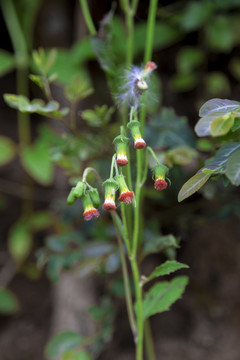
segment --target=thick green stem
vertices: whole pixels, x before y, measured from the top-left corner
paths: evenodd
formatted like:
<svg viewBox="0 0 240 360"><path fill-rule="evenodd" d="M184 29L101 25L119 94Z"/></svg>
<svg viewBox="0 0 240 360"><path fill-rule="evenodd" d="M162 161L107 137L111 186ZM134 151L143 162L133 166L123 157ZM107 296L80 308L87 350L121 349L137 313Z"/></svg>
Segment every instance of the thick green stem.
<svg viewBox="0 0 240 360"><path fill-rule="evenodd" d="M150 360L156 360L156 358L154 350L154 345L151 328L149 319L148 318L145 322L145 333L144 331L145 344L147 359Z"/></svg>
<svg viewBox="0 0 240 360"><path fill-rule="evenodd" d="M143 319L142 300L142 288L140 282L140 278L138 266L136 259L136 257L135 256L130 258L134 282L136 298L136 302L137 322L137 333L135 341L136 343L136 360L142 360L143 358L143 345L144 323Z"/></svg>
<svg viewBox="0 0 240 360"><path fill-rule="evenodd" d="M98 33L97 32L94 25L88 6L87 0L80 0L80 4L82 9L84 18L88 29L91 35L94 36Z"/></svg>

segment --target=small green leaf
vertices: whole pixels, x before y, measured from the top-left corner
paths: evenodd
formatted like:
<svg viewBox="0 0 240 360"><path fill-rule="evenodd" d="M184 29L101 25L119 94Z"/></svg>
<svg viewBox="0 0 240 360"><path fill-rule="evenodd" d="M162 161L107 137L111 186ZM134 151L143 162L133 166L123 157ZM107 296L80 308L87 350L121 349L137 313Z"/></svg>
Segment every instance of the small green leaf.
<svg viewBox="0 0 240 360"><path fill-rule="evenodd" d="M163 312L169 310L170 306L177 300L181 297L185 289L188 282L188 278L184 276L179 277L175 277L172 281L168 282L161 282L157 284L150 288L150 289L146 294L143 303L143 318L146 319L154 314Z"/></svg>
<svg viewBox="0 0 240 360"><path fill-rule="evenodd" d="M182 187L179 192L178 197L178 201L180 202L182 201L193 194L201 188L207 181L210 178L211 174L197 173L186 182Z"/></svg>
<svg viewBox="0 0 240 360"><path fill-rule="evenodd" d="M232 127L232 132L233 132L237 131L240 127L240 117L236 117L234 121L234 123Z"/></svg>
<svg viewBox="0 0 240 360"><path fill-rule="evenodd" d="M178 262L173 260L168 260L163 264L157 267L151 274L144 282L144 283L148 282L157 277L167 275L178 270L185 268L189 268L189 266Z"/></svg>
<svg viewBox="0 0 240 360"><path fill-rule="evenodd" d="M73 360L92 360L92 356L87 352L83 350L80 351L76 353L75 354L73 358Z"/></svg>
<svg viewBox="0 0 240 360"><path fill-rule="evenodd" d="M206 88L208 92L211 96L221 95L226 96L230 91L230 84L227 76L220 72L214 71L216 72L212 72L208 73L205 79L205 82Z"/></svg>
<svg viewBox="0 0 240 360"><path fill-rule="evenodd" d="M7 314L7 315L16 313L19 309L19 304L17 299L14 294L7 289L0 288L0 314Z"/></svg>
<svg viewBox="0 0 240 360"><path fill-rule="evenodd" d="M14 142L10 139L6 137L2 136L0 136L0 166L1 166L9 162L13 159L16 154L16 146Z"/></svg>
<svg viewBox="0 0 240 360"><path fill-rule="evenodd" d="M39 141L34 144L35 145L24 148L21 152L21 158L23 165L25 169L35 180L41 184L46 186L51 184L53 180L53 167L48 149L47 149L45 144Z"/></svg>
<svg viewBox="0 0 240 360"><path fill-rule="evenodd" d="M71 331L67 331L58 334L53 337L48 343L46 347L45 352L46 356L50 358L57 356L63 355L67 350L73 349L82 344L82 343L84 339L81 335L75 332Z"/></svg>
<svg viewBox="0 0 240 360"><path fill-rule="evenodd" d="M239 150L235 152L229 157L229 158L226 164L226 168L225 173L226 175L233 185L239 186L240 184L240 150Z"/></svg>
<svg viewBox="0 0 240 360"><path fill-rule="evenodd" d="M17 263L22 263L26 259L30 252L32 247L32 237L27 226L24 224L20 222L18 222L10 231L8 240L8 244L9 250L11 255Z"/></svg>
<svg viewBox="0 0 240 360"><path fill-rule="evenodd" d="M210 126L210 132L212 136L221 136L227 134L230 130L234 122L234 117L229 114L230 115L226 115L223 117L217 118L213 120Z"/></svg>
<svg viewBox="0 0 240 360"><path fill-rule="evenodd" d="M200 65L204 58L203 53L199 48L188 46L190 47L182 47L177 56L177 66L178 72L186 74L193 70L199 65Z"/></svg>
<svg viewBox="0 0 240 360"><path fill-rule="evenodd" d="M11 54L1 49L0 52L0 76L1 76L9 72L14 69L15 65L16 65L14 56Z"/></svg>
<svg viewBox="0 0 240 360"><path fill-rule="evenodd" d="M28 218L29 229L34 232L37 231L43 230L50 226L53 222L54 218L52 213L49 211L39 211L30 215Z"/></svg>

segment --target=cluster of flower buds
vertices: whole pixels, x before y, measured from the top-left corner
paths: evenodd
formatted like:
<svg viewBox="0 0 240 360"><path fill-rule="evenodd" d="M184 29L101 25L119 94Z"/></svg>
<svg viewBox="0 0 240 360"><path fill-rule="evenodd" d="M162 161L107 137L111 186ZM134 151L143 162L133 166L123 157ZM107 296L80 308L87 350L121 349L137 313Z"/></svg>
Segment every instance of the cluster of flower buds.
<svg viewBox="0 0 240 360"><path fill-rule="evenodd" d="M156 190L160 191L166 189L167 185L166 179L166 175L167 175L169 170L166 166L162 164L158 164L158 165L154 167L153 172L154 186Z"/></svg>
<svg viewBox="0 0 240 360"><path fill-rule="evenodd" d="M85 220L91 220L92 218L96 218L100 215L98 210L97 209L100 205L100 199L98 191L96 188L89 187L88 190L86 183L82 181L79 181L76 186L72 188L67 199L67 203L70 205L74 204L77 199L81 199L83 206L84 211L83 214Z"/></svg>

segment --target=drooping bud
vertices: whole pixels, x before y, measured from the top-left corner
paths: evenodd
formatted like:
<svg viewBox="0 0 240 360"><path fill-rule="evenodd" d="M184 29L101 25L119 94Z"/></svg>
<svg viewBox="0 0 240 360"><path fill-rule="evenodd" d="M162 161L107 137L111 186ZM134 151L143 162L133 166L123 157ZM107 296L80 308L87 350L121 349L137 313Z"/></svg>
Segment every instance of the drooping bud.
<svg viewBox="0 0 240 360"><path fill-rule="evenodd" d="M73 205L77 199L74 194L74 188L72 188L68 196L67 201L68 205Z"/></svg>
<svg viewBox="0 0 240 360"><path fill-rule="evenodd" d="M141 135L140 128L140 122L136 120L133 120L128 123L127 127L130 129L132 137L134 141L134 148L137 149L142 149L146 146L146 142L143 139Z"/></svg>
<svg viewBox="0 0 240 360"><path fill-rule="evenodd" d="M115 180L116 180L119 186L120 195L118 199L119 201L124 202L127 204L130 204L134 196L134 192L129 190L125 181L125 179L123 175L117 175L116 177L115 175Z"/></svg>
<svg viewBox="0 0 240 360"><path fill-rule="evenodd" d="M156 63L151 61L148 61L145 66L142 72L142 76L145 77L150 75L157 67Z"/></svg>
<svg viewBox="0 0 240 360"><path fill-rule="evenodd" d="M84 193L86 189L86 185L83 181L79 181L73 189L73 193L76 199L81 198Z"/></svg>
<svg viewBox="0 0 240 360"><path fill-rule="evenodd" d="M113 142L116 146L116 151L117 157L116 161L119 166L123 166L128 164L127 151L127 146L129 142L129 139L123 135L120 135L114 138Z"/></svg>
<svg viewBox="0 0 240 360"><path fill-rule="evenodd" d="M69 194L67 199L67 203L70 205L74 204L77 199L82 197L86 189L86 184L84 182L80 181L79 181L76 186L72 188Z"/></svg>
<svg viewBox="0 0 240 360"><path fill-rule="evenodd" d="M165 179L167 174L169 170L165 165L161 164L160 164L156 166L155 167L153 170L153 178L155 181L154 186L156 190L160 191L166 189L167 185L167 183Z"/></svg>
<svg viewBox="0 0 240 360"><path fill-rule="evenodd" d="M89 190L82 196L82 201L84 210L83 215L85 220L88 221L92 219L93 218L98 218L100 215L98 211L94 206L91 199Z"/></svg>
<svg viewBox="0 0 240 360"><path fill-rule="evenodd" d="M105 190L105 200L103 205L103 209L108 210L115 210L116 208L115 199L116 191L117 191L119 186L117 182L118 181L116 181L112 179L107 179L103 184L103 186Z"/></svg>
<svg viewBox="0 0 240 360"><path fill-rule="evenodd" d="M98 190L95 188L91 188L89 191L90 196L92 200L94 207L99 207L101 202Z"/></svg>

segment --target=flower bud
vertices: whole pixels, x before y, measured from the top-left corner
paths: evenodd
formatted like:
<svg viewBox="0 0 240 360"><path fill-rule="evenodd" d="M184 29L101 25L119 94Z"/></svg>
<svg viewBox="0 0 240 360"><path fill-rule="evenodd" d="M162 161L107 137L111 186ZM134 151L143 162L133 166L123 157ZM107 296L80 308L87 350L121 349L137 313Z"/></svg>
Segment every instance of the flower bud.
<svg viewBox="0 0 240 360"><path fill-rule="evenodd" d="M148 61L145 66L142 72L142 76L145 77L150 75L157 67L157 66L154 62L150 61Z"/></svg>
<svg viewBox="0 0 240 360"><path fill-rule="evenodd" d="M128 164L127 151L127 146L129 142L129 139L123 135L120 135L114 138L113 142L116 146L116 151L117 157L116 161L119 166L123 166Z"/></svg>
<svg viewBox="0 0 240 360"><path fill-rule="evenodd" d="M115 198L116 191L117 191L119 186L117 182L116 181L112 179L107 179L103 184L103 186L105 190L105 200L103 205L103 209L108 210L114 210L116 209Z"/></svg>
<svg viewBox="0 0 240 360"><path fill-rule="evenodd" d="M94 206L91 199L89 190L82 196L82 201L84 210L83 215L85 220L88 221L92 219L93 218L98 218L100 215L98 211Z"/></svg>
<svg viewBox="0 0 240 360"><path fill-rule="evenodd" d="M68 196L67 200L67 204L69 205L73 205L75 203L76 199L76 198L74 194L74 188L72 188Z"/></svg>
<svg viewBox="0 0 240 360"><path fill-rule="evenodd" d="M100 199L99 193L97 189L95 188L91 188L89 191L90 196L92 200L93 204L95 207L99 207L101 202Z"/></svg>
<svg viewBox="0 0 240 360"><path fill-rule="evenodd" d="M132 137L134 141L134 148L137 149L142 149L146 146L146 142L143 139L141 135L140 128L140 122L136 120L133 120L128 123L127 127L130 129Z"/></svg>
<svg viewBox="0 0 240 360"><path fill-rule="evenodd" d="M124 202L127 204L130 204L134 196L134 192L129 190L125 181L125 179L123 175L117 175L116 177L115 175L115 180L116 180L119 186L120 195L118 199L119 201Z"/></svg>
<svg viewBox="0 0 240 360"><path fill-rule="evenodd" d="M86 189L86 185L83 181L79 181L76 185L72 190L73 190L73 193L76 199L81 198L84 193Z"/></svg>
<svg viewBox="0 0 240 360"><path fill-rule="evenodd" d="M167 187L167 183L165 180L165 178L169 170L165 165L161 164L160 164L156 166L155 167L153 170L153 178L155 181L154 185L155 189L159 191L163 190Z"/></svg>

